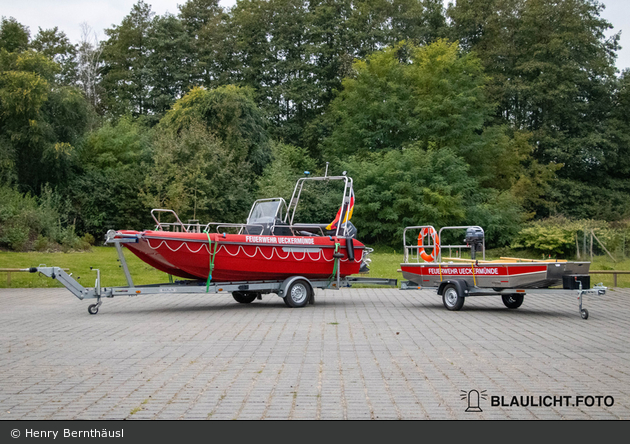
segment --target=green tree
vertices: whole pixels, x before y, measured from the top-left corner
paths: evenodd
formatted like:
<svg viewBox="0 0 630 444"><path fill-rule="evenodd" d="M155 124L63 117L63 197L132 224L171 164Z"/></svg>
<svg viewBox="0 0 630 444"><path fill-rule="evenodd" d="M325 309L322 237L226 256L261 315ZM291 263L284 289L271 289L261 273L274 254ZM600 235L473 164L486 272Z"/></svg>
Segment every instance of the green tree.
<svg viewBox="0 0 630 444"><path fill-rule="evenodd" d="M29 48L30 33L27 27L24 26L18 22L13 17L5 18L3 15L0 25L0 49L3 49L10 53L24 51Z"/></svg>
<svg viewBox="0 0 630 444"><path fill-rule="evenodd" d="M208 88L215 88L232 82L236 65L235 34L231 28L230 15L218 4L218 0L190 0L179 6L180 12L178 16L189 39L188 48L189 53L184 67L189 77L189 84L193 86L204 86Z"/></svg>
<svg viewBox="0 0 630 444"><path fill-rule="evenodd" d="M450 148L471 161L480 162L478 153L482 140L478 135L492 110L492 105L485 100L484 91L485 80L479 60L472 55L460 53L456 44L442 40L423 48L404 43L372 54L366 61L358 60L353 64L355 76L344 79L343 90L332 103L330 117L334 122L334 129L330 137L323 142L329 156L335 156L402 149L406 144L413 143L425 148Z"/></svg>
<svg viewBox="0 0 630 444"><path fill-rule="evenodd" d="M504 127L491 124L493 107L485 95L486 80L480 62L473 54L460 52L456 43L439 40L423 47L403 43L374 53L365 60L354 62L355 75L342 81L344 88L331 105L330 119L331 135L323 141L324 153L340 168L351 172L356 182L357 200L366 202L367 207L357 205L357 224L375 237L373 241L391 243L405 226L429 223L439 225L485 222L492 244L504 244L527 216L521 207L540 198L539 192L527 186L535 183L543 187L553 169L535 162L531 157L532 147L525 133L510 131Z"/></svg>
<svg viewBox="0 0 630 444"><path fill-rule="evenodd" d="M31 43L32 48L50 58L61 66L61 72L59 78L59 83L67 85L71 85L75 84L77 77L77 63L76 59L77 53L76 46L72 44L64 32L60 31L55 27L46 31L39 28L39 32Z"/></svg>
<svg viewBox="0 0 630 444"><path fill-rule="evenodd" d="M542 164L554 164L563 167L557 171L558 182L548 192L542 206L531 207L540 217L555 212L571 215L580 213L594 215L602 204L606 207L614 206L613 201L597 202L596 196L600 194L600 184L606 180L607 172L605 166L608 147L607 123L615 84L615 52L618 48L619 34L605 37L611 25L601 17L602 3L590 0L485 0L470 0L453 3L448 10L452 25L452 38L459 39L464 47L478 54L491 81L487 90L492 101L498 104L495 114L496 122L509 124L513 129L530 133L534 149L533 157Z"/></svg>
<svg viewBox="0 0 630 444"><path fill-rule="evenodd" d="M225 148L220 140L216 138L203 122L193 121L178 133L159 128L152 146L151 159L145 166L147 172L141 194L148 207L173 209L184 220L190 219L208 222L243 222L252 201L250 167L245 158L238 158L236 153Z"/></svg>
<svg viewBox="0 0 630 444"><path fill-rule="evenodd" d="M174 15L156 16L151 24L151 30L147 39L147 44L149 51L147 62L149 92L147 98L150 108L150 112L161 118L177 99L181 98L189 87L189 76L186 69L181 66L189 62L188 58L191 49L190 40L181 21Z"/></svg>
<svg viewBox="0 0 630 444"><path fill-rule="evenodd" d="M140 196L145 175L138 173L141 164L149 160L150 140L150 131L138 122L134 122L130 117L123 117L114 123L106 122L99 128L86 135L85 140L77 149L77 172L63 192L69 197L72 203L72 216L76 222L77 230L82 233L88 232L101 240L108 229L144 229L151 226L149 210Z"/></svg>
<svg viewBox="0 0 630 444"><path fill-rule="evenodd" d="M132 8L131 12L124 18L121 24L105 30L108 39L104 42L102 54L104 65L102 69L103 77L101 84L108 94L104 96L104 107L115 116L123 115L129 112L136 116L145 115L153 111L150 95L151 87L151 73L149 67L150 51L149 40L152 22L155 14L151 11L151 6L140 0Z"/></svg>
<svg viewBox="0 0 630 444"><path fill-rule="evenodd" d="M88 122L89 110L83 96L76 88L62 86L55 84L55 77L60 71L60 66L44 55L31 50L10 53L0 48L0 141L3 175L5 179L17 183L21 190L37 194L43 185L49 182L53 185L64 183L69 177L76 145L80 140Z"/></svg>
<svg viewBox="0 0 630 444"><path fill-rule="evenodd" d="M239 162L243 160L251 164L253 174L260 175L271 156L270 138L267 132L267 123L263 114L254 101L251 89L228 85L211 90L207 90L203 88L194 88L172 106L160 122L160 126L176 133L184 130L196 121L202 121L212 133L234 156Z"/></svg>

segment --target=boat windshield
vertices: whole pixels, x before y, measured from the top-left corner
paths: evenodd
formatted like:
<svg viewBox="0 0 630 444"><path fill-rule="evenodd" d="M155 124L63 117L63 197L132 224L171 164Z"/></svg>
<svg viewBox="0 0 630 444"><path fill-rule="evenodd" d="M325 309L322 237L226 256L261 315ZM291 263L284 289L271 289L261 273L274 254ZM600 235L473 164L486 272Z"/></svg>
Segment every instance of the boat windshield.
<svg viewBox="0 0 630 444"><path fill-rule="evenodd" d="M274 222L275 220L283 218L283 207L284 199L275 199L273 200L260 200L255 202L250 212L247 223L265 223Z"/></svg>

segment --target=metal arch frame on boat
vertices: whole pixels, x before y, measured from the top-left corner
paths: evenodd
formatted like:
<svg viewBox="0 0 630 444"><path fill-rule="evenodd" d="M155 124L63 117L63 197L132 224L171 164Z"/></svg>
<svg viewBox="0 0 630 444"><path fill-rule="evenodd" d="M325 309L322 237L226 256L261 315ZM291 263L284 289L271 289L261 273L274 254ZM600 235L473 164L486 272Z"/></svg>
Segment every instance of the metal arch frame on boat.
<svg viewBox="0 0 630 444"><path fill-rule="evenodd" d="M295 230L300 229L312 229L319 230L320 235L324 235L323 228L328 224L294 224L295 215L304 185L308 181L323 181L340 180L344 181L344 187L339 222L335 229L334 237L347 237L348 233L348 225L342 222L348 213L353 190L353 179L345 175L339 176L327 176L327 168L325 175L321 177L313 177L307 176L298 179L295 186L290 200L288 206L283 198L268 198L256 200L253 205L248 216L248 222L257 204L272 201L280 201L279 210L284 203L285 212L283 219L282 217L283 227L289 228L295 236ZM191 227L196 227L196 232L210 231L211 226L215 227L218 234L220 228L238 228L240 235L246 228L259 228L262 234L264 230L264 225L255 223L237 224L211 222L204 225L198 224L184 224L177 215L175 211L168 209L151 209L151 215L156 224L156 230L161 230L166 227L181 227L182 231L189 232ZM160 212L169 213L175 217L176 223L169 223L161 222L155 215ZM275 223L271 228L272 234L275 228Z"/></svg>

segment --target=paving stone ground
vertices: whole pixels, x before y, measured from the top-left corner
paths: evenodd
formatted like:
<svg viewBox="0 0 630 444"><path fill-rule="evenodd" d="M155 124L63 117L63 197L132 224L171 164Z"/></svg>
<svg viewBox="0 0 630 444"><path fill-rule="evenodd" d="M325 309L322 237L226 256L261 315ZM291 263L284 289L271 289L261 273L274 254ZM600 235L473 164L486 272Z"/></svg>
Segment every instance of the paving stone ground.
<svg viewBox="0 0 630 444"><path fill-rule="evenodd" d="M528 294L519 310L507 310L498 296L469 298L460 312L447 311L433 290L353 289L317 291L315 304L299 309L288 309L279 297L270 294L251 304L237 304L229 294L140 296L105 299L97 315L88 315L86 301L80 301L64 289L0 289L0 420L188 419L323 420L561 419L630 420L630 289L609 289L606 295L585 298L590 318L581 319L575 294Z"/></svg>

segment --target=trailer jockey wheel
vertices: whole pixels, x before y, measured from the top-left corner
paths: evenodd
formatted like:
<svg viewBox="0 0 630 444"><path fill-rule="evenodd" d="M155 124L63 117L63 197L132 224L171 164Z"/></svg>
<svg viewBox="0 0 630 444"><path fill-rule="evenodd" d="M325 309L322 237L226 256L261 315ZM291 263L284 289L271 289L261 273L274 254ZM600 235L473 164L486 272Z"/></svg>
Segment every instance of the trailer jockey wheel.
<svg viewBox="0 0 630 444"><path fill-rule="evenodd" d="M507 295L502 295L502 299L505 306L510 309L515 309L521 306L523 302L524 298L524 296L522 295L514 294L511 294Z"/></svg>
<svg viewBox="0 0 630 444"><path fill-rule="evenodd" d="M289 307L294 308L298 308L303 307L308 304L311 297L311 288L308 282L302 279L297 279L289 285L286 291L285 302Z"/></svg>
<svg viewBox="0 0 630 444"><path fill-rule="evenodd" d="M581 316L584 320L588 319L589 315L589 313L587 309L582 309L581 312Z"/></svg>
<svg viewBox="0 0 630 444"><path fill-rule="evenodd" d="M92 304L88 306L88 312L92 315L96 315L98 312L98 305L96 304Z"/></svg>
<svg viewBox="0 0 630 444"><path fill-rule="evenodd" d="M448 284L444 289L442 297L444 306L449 310L454 311L458 311L464 306L465 298L459 295L458 290L456 286L452 284Z"/></svg>
<svg viewBox="0 0 630 444"><path fill-rule="evenodd" d="M232 293L234 300L235 300L240 303L247 304L251 303L252 302L258 297L258 293L248 292L234 292Z"/></svg>

